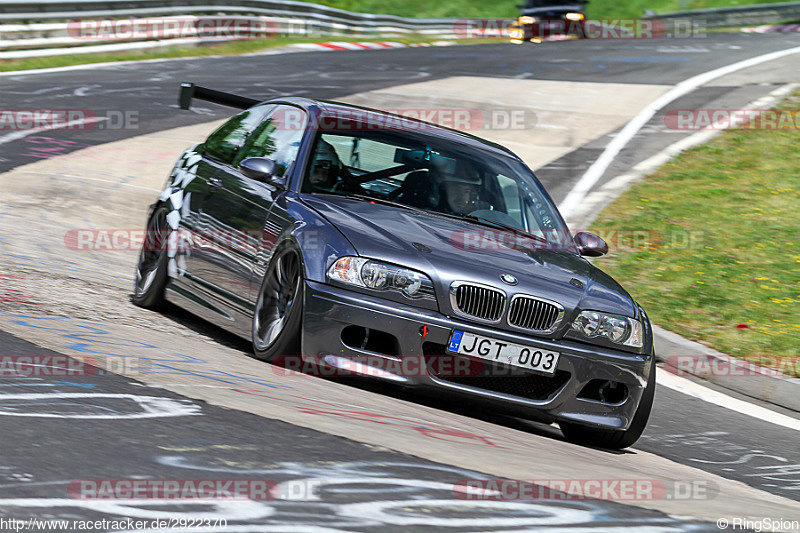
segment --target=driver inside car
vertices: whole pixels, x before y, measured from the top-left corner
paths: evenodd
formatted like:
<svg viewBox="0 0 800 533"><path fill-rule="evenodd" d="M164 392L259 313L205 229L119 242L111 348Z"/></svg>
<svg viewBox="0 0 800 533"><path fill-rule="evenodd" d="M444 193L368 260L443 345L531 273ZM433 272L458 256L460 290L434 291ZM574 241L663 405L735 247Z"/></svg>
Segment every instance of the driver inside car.
<svg viewBox="0 0 800 533"><path fill-rule="evenodd" d="M457 173L445 175L440 186L441 192L439 209L443 211L458 215L466 215L480 208L478 204L478 196L481 183L481 180L476 169L470 165L464 165Z"/></svg>
<svg viewBox="0 0 800 533"><path fill-rule="evenodd" d="M330 192L334 190L340 176L342 167L341 161L332 145L324 140L320 139L317 144L314 157L312 169L309 176L309 181L312 189L316 191L321 191Z"/></svg>

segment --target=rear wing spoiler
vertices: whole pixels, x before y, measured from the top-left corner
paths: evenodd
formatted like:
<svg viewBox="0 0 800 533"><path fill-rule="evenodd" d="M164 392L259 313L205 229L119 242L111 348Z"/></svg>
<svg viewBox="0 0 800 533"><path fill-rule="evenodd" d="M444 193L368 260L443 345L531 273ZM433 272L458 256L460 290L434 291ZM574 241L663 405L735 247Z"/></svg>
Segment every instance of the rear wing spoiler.
<svg viewBox="0 0 800 533"><path fill-rule="evenodd" d="M193 98L239 109L247 109L261 103L258 100L207 88L184 82L180 84L179 101L179 105L181 109L189 109Z"/></svg>

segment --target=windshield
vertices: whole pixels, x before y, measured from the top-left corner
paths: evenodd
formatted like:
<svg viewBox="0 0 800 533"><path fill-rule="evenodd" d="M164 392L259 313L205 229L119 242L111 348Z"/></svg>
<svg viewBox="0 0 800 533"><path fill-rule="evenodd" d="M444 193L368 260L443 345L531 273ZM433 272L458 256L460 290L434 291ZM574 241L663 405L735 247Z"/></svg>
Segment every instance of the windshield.
<svg viewBox="0 0 800 533"><path fill-rule="evenodd" d="M572 249L571 239L563 239L570 234L554 207L531 172L520 162L481 150L420 134L382 130L373 132L343 132L331 131L319 134L316 140L310 164L301 189L304 193L356 196L381 202L390 202L436 215L454 216L478 224L524 233L538 237L552 247Z"/></svg>

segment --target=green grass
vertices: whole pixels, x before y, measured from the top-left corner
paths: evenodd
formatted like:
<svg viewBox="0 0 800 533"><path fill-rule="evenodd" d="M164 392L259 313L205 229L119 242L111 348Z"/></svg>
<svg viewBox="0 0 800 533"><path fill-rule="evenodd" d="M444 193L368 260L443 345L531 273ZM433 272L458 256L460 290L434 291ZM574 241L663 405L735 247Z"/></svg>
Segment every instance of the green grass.
<svg viewBox="0 0 800 533"><path fill-rule="evenodd" d="M775 2L775 0L644 0L630 0L623 2L615 0L592 0L587 6L587 13L590 18L634 18L641 17L648 8L660 14L686 10L727 7L743 6Z"/></svg>
<svg viewBox="0 0 800 533"><path fill-rule="evenodd" d="M408 17L453 17L457 18L474 17L515 17L520 13L516 6L522 4L525 0L505 0L497 2L487 2L479 0L451 0L443 2L430 2L418 0L319 0L315 2L350 11L389 14ZM761 3L769 3L774 0L630 0L626 1L614 0L591 0L587 7L588 16L595 18L640 18L647 9L651 9L660 14L688 9L698 9L750 5Z"/></svg>
<svg viewBox="0 0 800 533"><path fill-rule="evenodd" d="M495 2L487 2L483 0L448 0L440 2L434 2L419 0L318 0L314 2L332 7L349 11L369 13L388 14L406 17L437 18L441 17L448 18L513 18L519 15L519 11L515 6L525 1L506 0Z"/></svg>
<svg viewBox="0 0 800 533"><path fill-rule="evenodd" d="M620 232L627 237L605 258L596 263L620 281L647 310L653 322L692 339L702 341L723 352L762 363L762 357L788 356L797 359L800 349L800 183L800 127L782 130L734 129L725 132L711 142L683 153L656 173L635 184L600 214L592 229L599 233ZM796 124L800 125L800 92L785 101L778 109L797 111ZM632 230L649 233L648 242L634 242ZM794 364L794 374L799 375L800 365Z"/></svg>

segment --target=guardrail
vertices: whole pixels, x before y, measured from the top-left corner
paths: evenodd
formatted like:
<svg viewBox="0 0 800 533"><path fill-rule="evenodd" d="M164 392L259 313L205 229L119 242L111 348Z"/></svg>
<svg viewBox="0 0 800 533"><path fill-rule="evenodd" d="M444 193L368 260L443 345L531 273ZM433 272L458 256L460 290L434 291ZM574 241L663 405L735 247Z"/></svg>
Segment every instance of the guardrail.
<svg viewBox="0 0 800 533"><path fill-rule="evenodd" d="M83 20L155 17L159 20L191 19L198 27L211 19L222 16L249 24L265 23L270 27L261 37L278 34L294 36L343 36L355 38L381 38L406 35L411 33L433 35L446 39L461 37L505 36L503 24L507 27L510 20L500 21L496 28L478 26L470 28L468 19L403 18L391 15L356 13L312 3L289 0L205 0L200 4L185 0L41 0L32 3L14 0L0 0L0 58L27 57L43 55L143 48L176 44L187 44L236 39L216 33L181 34L179 38L160 38L151 34L128 39L115 37L88 39L75 36L69 21ZM775 23L790 20L800 20L800 1L676 12L652 16L671 28L680 24L704 27L738 26Z"/></svg>
<svg viewBox="0 0 800 533"><path fill-rule="evenodd" d="M378 28L382 25L408 28L440 24L452 24L453 19L424 19L408 18L386 15L350 12L313 3L288 0L238 0L234 3L224 0L206 0L202 3L189 0L41 0L34 2L24 2L13 0L0 0L0 21L37 21L130 16L153 16L203 14L232 14L301 17L307 20L334 21Z"/></svg>
<svg viewBox="0 0 800 533"><path fill-rule="evenodd" d="M195 37L208 39L223 38L228 34L233 38L268 38L278 35L297 37L320 35L344 35L357 36L400 35L412 33L455 36L453 22L414 28L383 25L377 28L345 24L331 20L310 22L299 18L213 15L185 15L178 16L120 19L83 19L79 21L38 23L0 24L0 49L33 48L42 44L57 46L78 46L95 43L146 40L155 39L159 33L187 38Z"/></svg>
<svg viewBox="0 0 800 533"><path fill-rule="evenodd" d="M238 37L205 31L193 36L191 31L181 33L180 38L160 38L147 30L143 36L127 39L118 35L91 39L75 35L75 21L99 19L119 20L125 18L137 24L148 25L179 20L182 24L189 20L197 27L210 26L221 17L252 27L262 24L266 28L262 35L252 34L247 37L271 37L278 34L292 37L315 36L345 36L349 38L381 38L414 34L432 35L449 40L458 36L458 21L454 19L423 19L350 12L317 4L287 0L236 0L234 5L225 0L205 0L201 5L187 0L42 0L35 2L0 0L0 58L15 58L67 53L63 48L70 47L74 53L152 47L173 44L187 44L236 39ZM485 36L478 29L472 36Z"/></svg>

